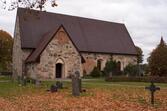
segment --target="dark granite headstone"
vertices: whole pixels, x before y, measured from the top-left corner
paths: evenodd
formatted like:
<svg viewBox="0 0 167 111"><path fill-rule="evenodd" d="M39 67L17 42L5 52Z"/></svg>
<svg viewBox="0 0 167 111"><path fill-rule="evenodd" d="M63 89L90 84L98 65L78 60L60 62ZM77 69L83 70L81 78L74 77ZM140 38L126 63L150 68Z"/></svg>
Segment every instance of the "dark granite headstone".
<svg viewBox="0 0 167 111"><path fill-rule="evenodd" d="M79 79L80 75L79 71L76 71L74 75L72 75L72 95L75 96L80 96L80 89L81 91L80 84L80 80Z"/></svg>
<svg viewBox="0 0 167 111"><path fill-rule="evenodd" d="M55 92L59 91L58 90L58 89L57 85L51 85L50 90L52 93Z"/></svg>
<svg viewBox="0 0 167 111"><path fill-rule="evenodd" d="M58 88L59 89L63 89L63 83L59 81L58 82L57 80L56 85Z"/></svg>

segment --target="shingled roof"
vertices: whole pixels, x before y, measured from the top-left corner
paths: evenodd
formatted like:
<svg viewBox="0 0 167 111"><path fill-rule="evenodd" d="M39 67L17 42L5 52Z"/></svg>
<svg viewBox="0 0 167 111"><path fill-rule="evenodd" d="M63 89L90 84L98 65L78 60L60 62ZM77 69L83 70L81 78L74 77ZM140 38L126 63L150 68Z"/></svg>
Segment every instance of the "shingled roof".
<svg viewBox="0 0 167 111"><path fill-rule="evenodd" d="M21 46L24 50L24 48L29 48L36 49L40 41L46 39L42 39L42 36L43 37L50 33L55 29L58 29L62 24L70 36L72 40L80 52L88 52L109 53L120 54L137 55L136 50L133 42L124 24L110 22L92 19L73 16L65 15L61 14L44 12L21 8L18 8L17 15L19 22L21 41Z"/></svg>

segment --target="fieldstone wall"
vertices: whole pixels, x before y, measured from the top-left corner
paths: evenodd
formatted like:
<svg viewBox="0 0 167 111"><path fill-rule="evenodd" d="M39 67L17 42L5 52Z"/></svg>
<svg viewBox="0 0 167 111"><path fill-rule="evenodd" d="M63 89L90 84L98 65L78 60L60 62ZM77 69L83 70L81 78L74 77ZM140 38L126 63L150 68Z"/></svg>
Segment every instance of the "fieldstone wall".
<svg viewBox="0 0 167 111"><path fill-rule="evenodd" d="M83 64L83 67L84 73L88 74L92 71L95 66L97 66L97 61L100 60L101 62L101 69L104 69L105 65L105 64L109 59L110 61L111 55L107 54L101 54L97 53L99 54L93 53L82 53L82 55L84 58L86 62Z"/></svg>
<svg viewBox="0 0 167 111"><path fill-rule="evenodd" d="M15 28L14 37L13 52L12 60L13 64L12 66L13 72L14 77L21 76L22 74L22 65L25 60L31 52L33 50L29 49L21 49L21 41L20 34L19 23L19 19L17 16L16 21Z"/></svg>
<svg viewBox="0 0 167 111"><path fill-rule="evenodd" d="M137 56L127 55L113 55L113 60L118 61L116 62L120 61L121 63L121 70L123 71L124 68L129 64L135 64L133 65L137 64Z"/></svg>
<svg viewBox="0 0 167 111"><path fill-rule="evenodd" d="M91 53L82 53L82 55L86 61L87 62L83 64L83 69L86 74L90 74L91 70L92 71L95 66L97 66L97 61L100 60L101 62L101 70L103 70L107 61L109 61L111 58L112 56L113 60L114 60L118 62L118 60L121 64L121 70L122 70L129 64L137 64L137 60L136 56L126 55L115 55L107 54Z"/></svg>
<svg viewBox="0 0 167 111"><path fill-rule="evenodd" d="M54 79L56 76L56 65L57 63L61 63L63 65L62 74L62 78L64 78L68 77L76 71L79 71L81 74L82 76L82 67L81 58L78 52L73 44L67 34L62 27L55 36L47 46L42 53L40 57L40 63L30 64L27 65L27 72L32 78L36 77L40 79Z"/></svg>

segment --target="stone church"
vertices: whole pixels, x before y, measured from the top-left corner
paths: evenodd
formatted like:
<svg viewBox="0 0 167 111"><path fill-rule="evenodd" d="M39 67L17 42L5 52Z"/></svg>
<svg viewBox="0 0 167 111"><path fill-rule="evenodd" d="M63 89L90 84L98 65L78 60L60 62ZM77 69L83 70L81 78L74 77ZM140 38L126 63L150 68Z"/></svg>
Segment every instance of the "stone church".
<svg viewBox="0 0 167 111"><path fill-rule="evenodd" d="M137 64L137 53L133 42L124 24L86 18L66 15L53 13L44 12L27 9L22 8L18 8L17 13L16 20L14 37L13 54L13 73L18 76L26 75L32 78L47 79L64 78L68 77L76 71L80 72L82 77L84 73L85 74L89 74L96 65L101 71L105 67L105 63L112 58L112 59L120 63L120 70L122 70L129 64Z"/></svg>

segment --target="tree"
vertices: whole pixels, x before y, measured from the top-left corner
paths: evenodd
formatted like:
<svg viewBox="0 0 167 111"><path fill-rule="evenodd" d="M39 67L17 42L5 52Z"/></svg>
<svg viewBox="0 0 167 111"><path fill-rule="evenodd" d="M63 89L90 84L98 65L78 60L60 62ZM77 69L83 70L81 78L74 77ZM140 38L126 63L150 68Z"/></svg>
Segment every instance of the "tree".
<svg viewBox="0 0 167 111"><path fill-rule="evenodd" d="M128 64L124 69L124 73L130 76L137 76L139 71L138 65L136 65Z"/></svg>
<svg viewBox="0 0 167 111"><path fill-rule="evenodd" d="M8 9L11 10L13 10L18 7L23 7L31 9L33 8L40 9L42 11L46 5L47 2L50 2L51 6L53 7L57 6L56 0L12 0ZM0 2L5 6L3 8L5 9L7 6L7 0L0 0Z"/></svg>
<svg viewBox="0 0 167 111"><path fill-rule="evenodd" d="M141 48L137 46L136 47L135 45L138 56L137 59L137 63L142 63L143 61L143 52Z"/></svg>
<svg viewBox="0 0 167 111"><path fill-rule="evenodd" d="M4 71L9 70L9 66L11 65L12 61L12 53L13 39L10 34L9 34L6 32L2 30L0 30L0 71Z"/></svg>
<svg viewBox="0 0 167 111"><path fill-rule="evenodd" d="M140 70L141 74L146 75L150 74L149 73L149 71L148 64L144 63L146 64L140 64Z"/></svg>
<svg viewBox="0 0 167 111"><path fill-rule="evenodd" d="M111 60L106 62L104 70L105 75L108 76L108 74L112 72L114 74L116 74L117 66L117 62L112 60L111 58Z"/></svg>
<svg viewBox="0 0 167 111"><path fill-rule="evenodd" d="M93 67L95 68L91 71L90 75L93 77L100 77L101 76L101 72L97 67Z"/></svg>
<svg viewBox="0 0 167 111"><path fill-rule="evenodd" d="M166 61L167 57L167 46L162 37L160 43L156 48L157 49L154 49L151 53L150 57L148 58L149 68L152 76L167 76L167 59Z"/></svg>

